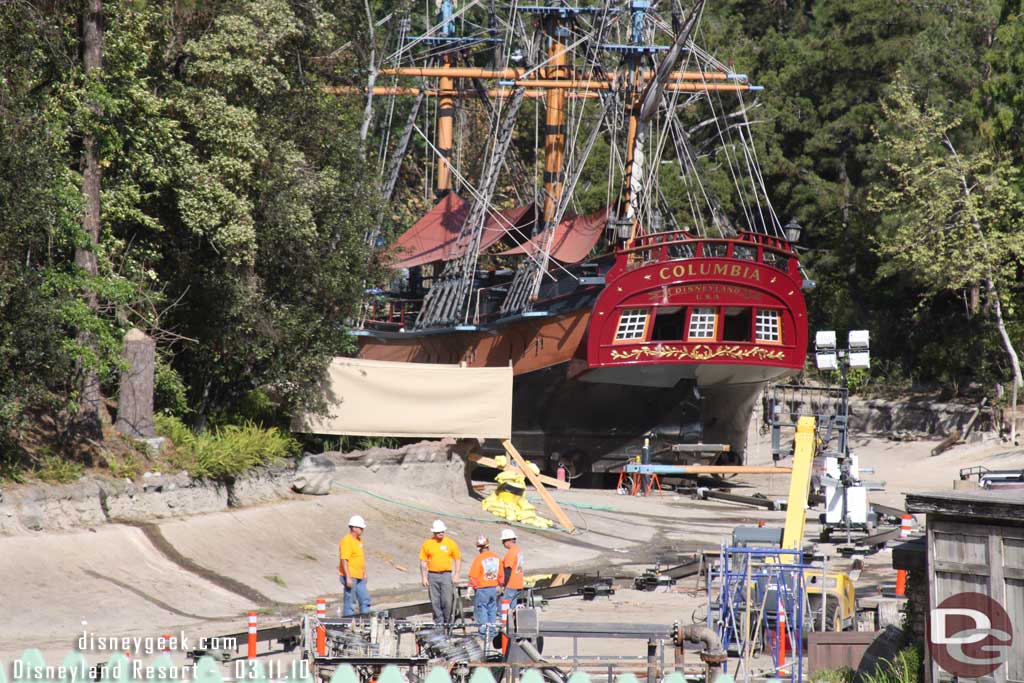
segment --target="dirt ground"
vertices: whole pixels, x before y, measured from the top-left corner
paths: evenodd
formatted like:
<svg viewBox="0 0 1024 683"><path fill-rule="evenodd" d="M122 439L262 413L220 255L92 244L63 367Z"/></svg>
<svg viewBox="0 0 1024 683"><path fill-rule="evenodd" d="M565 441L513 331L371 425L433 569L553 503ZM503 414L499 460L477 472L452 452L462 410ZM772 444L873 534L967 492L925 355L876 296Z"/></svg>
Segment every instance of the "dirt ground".
<svg viewBox="0 0 1024 683"><path fill-rule="evenodd" d="M39 648L50 663L58 663L84 632L95 635L141 637L183 632L191 638L244 631L246 610L259 609L261 626L282 623L322 596L328 598L330 615L338 608L337 543L349 514L362 514L369 522L365 537L374 607L426 598L418 580L417 550L434 518L443 518L466 554L463 579L477 534L498 535L502 527L466 495L458 461L426 480L416 472L361 469L331 496L313 497L138 527L112 524L81 532L0 538L0 661L8 663L29 647ZM736 525L781 525L785 514L721 501L701 501L672 492L649 498L633 498L608 490L574 490L554 493L581 532L571 535L555 531L521 531L528 574L596 570L604 575L631 576L658 560L672 561L687 553L718 547ZM872 500L900 507L905 492L950 489L961 467L1024 468L1024 452L996 444L963 445L934 458L929 456L934 441L898 442L861 438L852 444L863 466L876 468L867 478L886 481L886 491L872 494ZM703 608L705 597L686 579L670 593L646 593L622 589L612 599L552 601L544 618L688 624ZM894 581L890 552L867 557L857 593L870 595ZM774 474L731 480L748 491L784 499L788 489L788 475ZM766 436L754 435L749 463L770 463ZM808 537L817 537L816 510L809 513ZM110 652L85 652L90 662L107 660Z"/></svg>

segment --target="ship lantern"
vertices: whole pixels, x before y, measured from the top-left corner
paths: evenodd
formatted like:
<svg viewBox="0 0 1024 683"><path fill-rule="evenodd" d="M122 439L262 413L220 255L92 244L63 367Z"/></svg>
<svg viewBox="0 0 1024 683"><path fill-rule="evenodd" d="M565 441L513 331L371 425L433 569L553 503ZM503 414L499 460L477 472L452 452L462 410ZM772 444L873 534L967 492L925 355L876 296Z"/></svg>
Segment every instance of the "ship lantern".
<svg viewBox="0 0 1024 683"><path fill-rule="evenodd" d="M802 232L802 227L795 219L791 219L784 227L784 230L787 241L795 245L799 240Z"/></svg>

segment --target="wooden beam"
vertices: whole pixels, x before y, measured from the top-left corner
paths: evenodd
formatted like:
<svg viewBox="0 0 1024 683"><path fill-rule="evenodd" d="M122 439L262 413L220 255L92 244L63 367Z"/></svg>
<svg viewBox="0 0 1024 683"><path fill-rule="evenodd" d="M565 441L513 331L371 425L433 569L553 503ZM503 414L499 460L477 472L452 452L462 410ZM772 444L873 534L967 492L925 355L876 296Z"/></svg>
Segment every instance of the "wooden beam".
<svg viewBox="0 0 1024 683"><path fill-rule="evenodd" d="M549 509L563 527L571 533L575 533L576 528L561 509L557 503L546 489L540 479L531 469L509 439L502 442L504 448L524 472L527 478L537 491Z"/></svg>
<svg viewBox="0 0 1024 683"><path fill-rule="evenodd" d="M503 467L494 459L474 453L470 453L467 457L471 461L480 465L497 469L507 469L516 470L521 469L510 464ZM542 482L558 489L565 490L570 488L569 482L560 480L544 475L537 475Z"/></svg>
<svg viewBox="0 0 1024 683"><path fill-rule="evenodd" d="M732 466L698 465L686 465L681 467L679 474L684 474L688 475L695 474L789 474L793 471L791 467L753 466L744 466L740 465ZM671 476L671 474L661 475L664 476Z"/></svg>
<svg viewBox="0 0 1024 683"><path fill-rule="evenodd" d="M379 74L418 77L453 77L514 80L522 80L535 71L521 68L511 68L499 70L470 67L445 67L402 67L381 69ZM674 71L669 76L669 82L681 80L702 82L731 80L729 74L722 72ZM622 80L617 74L594 74L590 77L610 81ZM642 80L649 80L655 73L645 69L638 77ZM559 55L551 54L552 60ZM558 54L566 54L565 49Z"/></svg>

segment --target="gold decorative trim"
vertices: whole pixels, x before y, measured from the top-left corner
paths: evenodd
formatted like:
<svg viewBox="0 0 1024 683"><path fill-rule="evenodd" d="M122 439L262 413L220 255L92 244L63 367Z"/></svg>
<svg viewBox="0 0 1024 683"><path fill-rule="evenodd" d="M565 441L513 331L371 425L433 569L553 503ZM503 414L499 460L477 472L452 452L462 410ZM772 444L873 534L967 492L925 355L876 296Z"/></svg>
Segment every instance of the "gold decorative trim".
<svg viewBox="0 0 1024 683"><path fill-rule="evenodd" d="M654 347L647 346L634 348L624 351L612 350L611 355L612 360L685 360L706 361L718 358L724 358L736 360L784 360L785 355L784 351L767 349L759 346L745 347L737 345L712 347L705 344L699 344L692 347L665 346L661 345Z"/></svg>

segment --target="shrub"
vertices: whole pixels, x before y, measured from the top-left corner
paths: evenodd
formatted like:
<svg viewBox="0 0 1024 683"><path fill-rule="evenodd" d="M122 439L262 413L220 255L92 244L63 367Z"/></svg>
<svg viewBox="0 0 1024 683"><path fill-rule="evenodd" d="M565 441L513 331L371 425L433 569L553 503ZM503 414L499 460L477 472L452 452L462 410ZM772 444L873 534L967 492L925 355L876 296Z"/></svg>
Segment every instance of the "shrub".
<svg viewBox="0 0 1024 683"><path fill-rule="evenodd" d="M885 660L877 665L873 673L864 676L865 683L917 683L923 680L922 657L921 647L915 644L906 647L898 652L892 660Z"/></svg>
<svg viewBox="0 0 1024 683"><path fill-rule="evenodd" d="M182 422L179 418L165 414L156 414L154 417L154 424L156 432L160 435L170 440L178 449L192 449L195 445L196 437L192 430Z"/></svg>
<svg viewBox="0 0 1024 683"><path fill-rule="evenodd" d="M851 683L856 672L850 667L843 666L835 669L822 670L811 675L810 679L811 683Z"/></svg>
<svg viewBox="0 0 1024 683"><path fill-rule="evenodd" d="M171 458L172 465L188 470L196 478L223 479L232 477L258 466L268 464L299 452L299 444L295 439L275 427L264 428L250 422L222 427L206 434L196 435L177 418L166 416L159 416L156 430L175 444L177 453Z"/></svg>
<svg viewBox="0 0 1024 683"><path fill-rule="evenodd" d="M83 465L63 458L57 455L50 454L44 456L39 460L36 471L36 476L43 481L57 483L70 483L76 481L82 476L84 469Z"/></svg>

